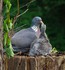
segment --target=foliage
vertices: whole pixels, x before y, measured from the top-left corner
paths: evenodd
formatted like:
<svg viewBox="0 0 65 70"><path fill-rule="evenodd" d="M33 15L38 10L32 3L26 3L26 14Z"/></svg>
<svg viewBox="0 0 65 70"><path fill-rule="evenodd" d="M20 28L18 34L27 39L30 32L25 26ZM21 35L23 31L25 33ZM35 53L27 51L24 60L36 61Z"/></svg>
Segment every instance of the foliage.
<svg viewBox="0 0 65 70"><path fill-rule="evenodd" d="M53 54L58 52L56 48L54 47L51 51L52 55Z"/></svg>
<svg viewBox="0 0 65 70"><path fill-rule="evenodd" d="M10 37L9 36L9 32L12 28L12 20L10 18L10 13L11 5L10 0L4 0L4 2L6 6L6 13L5 11L6 15L6 19L5 17L3 26L4 36L4 47L7 57L9 58L14 56L13 49L11 43Z"/></svg>

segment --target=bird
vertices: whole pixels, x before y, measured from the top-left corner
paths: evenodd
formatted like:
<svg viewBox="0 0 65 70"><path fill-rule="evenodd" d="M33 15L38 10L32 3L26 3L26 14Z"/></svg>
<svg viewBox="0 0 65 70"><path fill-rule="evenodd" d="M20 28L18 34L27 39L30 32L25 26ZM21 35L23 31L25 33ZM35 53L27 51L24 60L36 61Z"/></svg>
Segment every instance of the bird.
<svg viewBox="0 0 65 70"><path fill-rule="evenodd" d="M32 23L30 27L28 28L23 29L16 33L12 36L11 41L14 51L15 52L19 52L22 51L20 52L25 53L29 51L31 44L37 37L38 39L41 33L41 28L44 23L43 22L41 17L37 16L33 18L31 23Z"/></svg>
<svg viewBox="0 0 65 70"><path fill-rule="evenodd" d="M52 46L45 31L46 31L46 25L43 25L41 29L41 32L40 37L34 40L31 45L29 53L29 56L38 56L36 55L40 56L38 55L44 55L51 54Z"/></svg>
<svg viewBox="0 0 65 70"><path fill-rule="evenodd" d="M50 43L43 38L38 38L40 39L36 39L36 40L32 42L29 53L29 57L30 56L43 55L51 54L52 46Z"/></svg>

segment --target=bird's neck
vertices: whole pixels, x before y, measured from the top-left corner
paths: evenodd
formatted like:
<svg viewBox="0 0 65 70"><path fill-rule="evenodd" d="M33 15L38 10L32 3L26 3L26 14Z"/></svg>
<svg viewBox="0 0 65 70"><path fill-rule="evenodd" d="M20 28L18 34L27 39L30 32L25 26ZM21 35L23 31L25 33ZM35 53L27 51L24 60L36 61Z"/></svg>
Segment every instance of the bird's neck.
<svg viewBox="0 0 65 70"><path fill-rule="evenodd" d="M36 32L37 32L39 28L40 27L38 27L34 25L35 26L30 27Z"/></svg>

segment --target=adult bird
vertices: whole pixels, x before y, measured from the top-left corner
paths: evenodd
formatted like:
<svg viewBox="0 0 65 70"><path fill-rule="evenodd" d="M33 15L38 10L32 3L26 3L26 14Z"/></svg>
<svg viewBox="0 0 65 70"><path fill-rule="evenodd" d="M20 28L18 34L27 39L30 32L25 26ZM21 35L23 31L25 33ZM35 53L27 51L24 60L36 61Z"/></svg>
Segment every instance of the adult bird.
<svg viewBox="0 0 65 70"><path fill-rule="evenodd" d="M32 23L31 27L27 28L28 29L23 29L16 33L14 35L11 40L14 51L15 52L19 52L20 51L24 53L24 52L28 52L31 44L36 38L40 36L41 32L40 30L42 26L42 24L44 24L41 18L39 17L35 17L32 19Z"/></svg>

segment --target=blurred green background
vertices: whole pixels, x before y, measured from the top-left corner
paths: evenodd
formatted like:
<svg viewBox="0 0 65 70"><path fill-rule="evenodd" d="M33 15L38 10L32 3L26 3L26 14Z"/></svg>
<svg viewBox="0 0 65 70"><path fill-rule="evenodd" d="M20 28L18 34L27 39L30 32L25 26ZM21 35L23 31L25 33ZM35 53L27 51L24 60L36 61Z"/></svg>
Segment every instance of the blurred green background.
<svg viewBox="0 0 65 70"><path fill-rule="evenodd" d="M22 13L27 9L29 9L27 12L18 18L14 26L14 29L17 31L22 30L20 29L30 27L32 18L36 16L40 16L43 20L44 23L46 24L47 28L46 32L48 36L53 47L57 47L55 48L60 51L65 51L65 0L36 0L29 4L28 3L33 0L19 0L20 6L20 10L19 8L20 14ZM17 13L17 0L11 0L12 5L11 12L11 18L13 18ZM4 15L5 17L5 13L4 11ZM27 6L23 6L26 5L27 4ZM17 28L19 29L16 29Z"/></svg>

